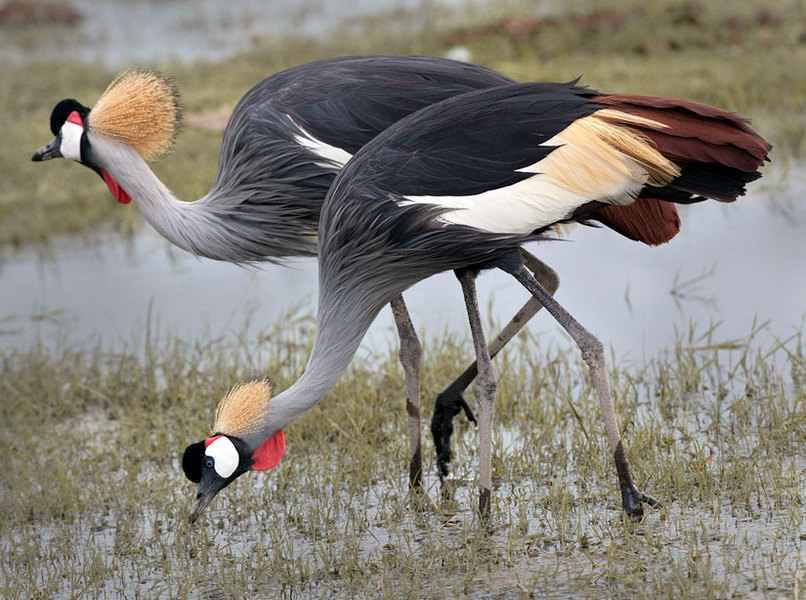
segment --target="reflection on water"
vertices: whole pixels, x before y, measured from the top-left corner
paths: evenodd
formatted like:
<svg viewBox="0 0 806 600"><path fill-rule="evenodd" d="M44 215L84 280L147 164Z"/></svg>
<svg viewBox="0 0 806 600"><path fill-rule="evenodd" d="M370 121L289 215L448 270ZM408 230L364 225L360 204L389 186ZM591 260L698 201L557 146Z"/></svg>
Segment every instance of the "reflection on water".
<svg viewBox="0 0 806 600"><path fill-rule="evenodd" d="M669 244L654 249L641 246L604 229L577 228L567 241L532 245L530 249L556 269L562 277L557 299L620 356L635 358L674 347L675 331L686 331L693 322L701 331L718 322L715 339L721 341L748 336L755 321L769 323L762 334L762 340L784 339L801 329L806 313L806 203L800 201L806 190L803 177L791 176L784 185L765 187L755 185L750 195L729 206L713 202L681 208L683 232ZM259 271L192 257L148 231L129 240L104 235L96 245L69 240L55 244L47 256L32 250L6 254L0 266L0 349L26 348L36 340L60 339L73 344L95 339L114 350L143 337L150 311L162 331L188 337L233 335L241 329L248 315L255 326L265 327L302 301L312 312L316 299L316 265L313 259L292 261L287 268L270 265ZM417 328L429 335L439 335L445 328L465 334L467 326L460 290L452 275L446 273L416 285L406 296ZM491 318L503 323L526 298L526 294L510 276L492 271L479 277L480 302ZM530 326L545 343L565 343L565 336L549 316L541 312ZM364 347L378 347L394 337L391 314L386 308L372 329Z"/></svg>

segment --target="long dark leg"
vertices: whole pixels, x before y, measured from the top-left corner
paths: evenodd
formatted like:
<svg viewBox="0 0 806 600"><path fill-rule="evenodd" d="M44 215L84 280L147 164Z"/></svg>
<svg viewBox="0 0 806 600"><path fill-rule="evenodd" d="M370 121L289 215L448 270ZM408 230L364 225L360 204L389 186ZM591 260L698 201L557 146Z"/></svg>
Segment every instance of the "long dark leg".
<svg viewBox="0 0 806 600"><path fill-rule="evenodd" d="M404 371L406 399L406 407L409 423L409 477L410 487L414 489L420 488L422 483L422 460L420 422L420 380L421 346L402 296L394 298L390 304L398 332L400 341L399 358Z"/></svg>
<svg viewBox="0 0 806 600"><path fill-rule="evenodd" d="M581 350L583 359L591 369L619 479L623 508L633 521L640 521L643 516L643 502L653 506L660 506L658 501L640 492L635 487L620 437L606 373L604 345L598 339L585 329L540 285L526 268L518 256L514 253L511 260L502 261L498 266L511 274L530 291L533 295L571 336Z"/></svg>
<svg viewBox="0 0 806 600"><path fill-rule="evenodd" d="M474 388L479 414L479 513L484 519L490 515L491 480L492 470L491 458L492 452L492 426L496 381L491 359L483 330L475 286L475 273L468 270L457 272L463 291L477 359L478 373Z"/></svg>
<svg viewBox="0 0 806 600"><path fill-rule="evenodd" d="M436 450L438 471L441 482L450 475L450 463L452 456L450 441L453 431L453 419L460 411L464 411L469 421L476 422L472 411L462 395L478 373L477 364L475 360L460 376L437 396L431 423L431 430ZM489 353L491 358L495 356L543 306L534 298L530 298L493 340L489 345ZM559 285L559 278L556 272L543 262L521 248L520 252L524 262L544 288L553 296Z"/></svg>

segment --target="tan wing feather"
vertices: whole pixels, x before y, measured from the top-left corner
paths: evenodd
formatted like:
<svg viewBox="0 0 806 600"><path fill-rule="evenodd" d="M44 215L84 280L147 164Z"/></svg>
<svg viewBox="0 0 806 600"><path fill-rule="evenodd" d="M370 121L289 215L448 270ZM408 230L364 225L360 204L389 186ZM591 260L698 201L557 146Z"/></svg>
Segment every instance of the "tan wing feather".
<svg viewBox="0 0 806 600"><path fill-rule="evenodd" d="M597 118L596 114L576 121L548 142L561 145L540 163L546 175L552 178L557 184L582 196L593 198L600 197L602 189L617 191L623 189L623 181L630 180L655 186L666 185L680 173L679 167L660 153L646 136L626 126L611 123ZM615 196L610 201L620 201Z"/></svg>

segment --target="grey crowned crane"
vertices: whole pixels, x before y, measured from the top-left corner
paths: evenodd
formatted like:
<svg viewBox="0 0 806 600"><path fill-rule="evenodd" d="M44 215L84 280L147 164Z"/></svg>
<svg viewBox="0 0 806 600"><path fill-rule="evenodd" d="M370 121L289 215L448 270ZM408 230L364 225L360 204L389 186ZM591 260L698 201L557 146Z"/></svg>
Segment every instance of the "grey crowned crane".
<svg viewBox="0 0 806 600"><path fill-rule="evenodd" d="M267 380L257 380L233 389L219 407L213 436L188 448L185 456L200 483L191 520L195 520L216 494L243 473L276 464L282 453L281 430L320 400L346 369L372 321L384 305L423 278L452 269L462 285L473 336L479 372L474 389L479 410L479 511L484 516L490 512L492 425L495 379L477 305L474 280L480 269L499 268L514 276L560 323L577 343L592 373L619 481L623 509L633 521L643 518L643 504L658 504L635 487L626 458L607 382L603 345L547 293L524 266L519 247L526 242L551 238L556 224L602 218L609 207L640 210L645 219L633 222L625 234L677 229L677 214L662 207L711 199L729 203L744 193L746 184L758 178L770 147L742 118L722 110L694 102L663 97L602 94L572 83L515 84L469 93L436 104L398 122L360 149L333 182L323 207L319 231L319 295L316 334L306 370L294 384L275 396Z"/></svg>
<svg viewBox="0 0 806 600"><path fill-rule="evenodd" d="M315 256L320 210L326 194L338 171L358 149L397 120L421 108L464 92L512 83L510 78L481 67L439 58L378 56L329 59L298 66L268 77L249 90L237 104L226 127L215 181L208 195L194 202L179 202L145 163L170 152L180 125L178 94L171 81L154 72L127 72L116 78L91 109L70 98L62 101L53 109L49 126L56 138L35 153L35 162L63 156L85 165L102 176L113 196L123 203L134 201L147 221L169 241L198 256L241 264L250 264L296 256ZM410 482L418 486L421 473L419 377L420 347L401 295L390 300L401 339L401 360L405 371L410 444ZM471 421L474 417L461 396L476 374L474 364L440 396L435 419L441 472L448 472L450 421L463 407ZM555 273L532 256L525 255L540 280L553 292L559 283ZM522 326L539 308L539 304L531 300L512 321ZM519 328L510 325L508 336Z"/></svg>

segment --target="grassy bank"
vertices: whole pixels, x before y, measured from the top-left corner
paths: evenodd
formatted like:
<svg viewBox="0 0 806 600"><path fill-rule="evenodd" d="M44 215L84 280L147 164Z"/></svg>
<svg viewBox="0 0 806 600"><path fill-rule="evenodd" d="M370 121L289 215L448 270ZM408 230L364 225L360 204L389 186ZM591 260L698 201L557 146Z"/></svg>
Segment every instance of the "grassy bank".
<svg viewBox="0 0 806 600"><path fill-rule="evenodd" d="M684 96L725 107L752 118L756 126L774 145L776 162L801 157L806 149L806 79L797 76L806 60L806 7L782 0L759 4L748 0L728 4L666 1L646 5L628 0L615 3L563 2L549 12L540 12L529 2L514 2L494 12L477 8L467 25L455 26L447 14L399 14L386 19L354 23L328 40L292 39L281 40L255 39L255 50L224 63L188 65L152 64L175 76L189 114L231 109L244 92L263 77L287 67L326 56L368 53L388 53L442 55L453 52L522 80L567 80L583 74L583 83L602 90ZM36 165L29 160L34 150L49 140L48 119L52 106L62 97L75 97L91 105L114 74L101 68L67 61L63 63L1 64L0 71L4 84L0 89L0 124L6 137L0 155L4 183L0 190L0 244L16 244L45 239L56 233L86 233L101 225L128 231L143 224L135 208L116 205L97 176L64 161ZM220 144L220 133L186 129L174 154L153 167L158 174L181 199L193 200L204 194L212 183ZM18 35L36 36L36 28Z"/></svg>
<svg viewBox="0 0 806 600"><path fill-rule="evenodd" d="M187 342L154 335L148 345L128 355L109 355L100 350L34 352L0 357L0 454L6 458L0 481L0 576L6 598L137 597L191 598L298 597L389 598L667 597L718 598L737 596L796 598L806 584L804 503L806 499L806 367L801 340L790 340L774 358L757 350L725 351L708 339L683 340L674 353L639 365L617 365L610 370L617 407L638 484L666 503L665 513L654 511L638 526L622 523L616 479L591 383L575 352L540 350L535 340L526 340L497 366L501 378L497 408L493 529L489 537L474 517L475 434L462 424L457 449L459 478L453 499L441 501L427 443L428 497L420 507L406 493L403 384L394 351L354 365L336 389L316 408L287 430L287 454L274 471L244 476L223 493L194 528L186 523L195 487L182 477L177 461L184 446L207 433L215 403L229 384L268 371L283 389L294 379L306 358L312 323L303 319L232 348L210 341ZM470 343L432 339L427 345L425 379L426 415L436 392L462 365Z"/></svg>

